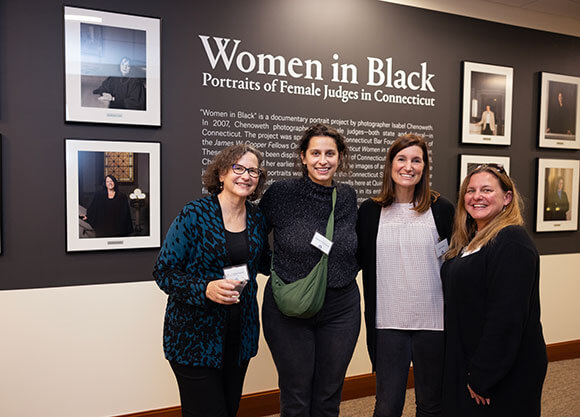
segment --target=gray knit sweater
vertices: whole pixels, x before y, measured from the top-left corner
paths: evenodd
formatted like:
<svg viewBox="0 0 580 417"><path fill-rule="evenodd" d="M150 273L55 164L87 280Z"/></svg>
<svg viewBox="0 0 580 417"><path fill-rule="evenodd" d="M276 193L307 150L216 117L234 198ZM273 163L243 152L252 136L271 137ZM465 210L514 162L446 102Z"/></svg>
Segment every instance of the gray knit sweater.
<svg viewBox="0 0 580 417"><path fill-rule="evenodd" d="M354 280L359 268L355 257L357 246L357 238L355 229L357 213L356 194L351 186L344 184L335 184L329 188L313 182L306 175L302 178L278 181L272 184L261 199L260 206L267 220L268 230L274 230L274 270L285 282L290 283L306 276L320 259L322 252L310 244L316 230L324 236L328 219L332 206L332 189L337 186L337 200L335 210L335 225L333 243L328 262L328 286L332 288L343 288Z"/></svg>

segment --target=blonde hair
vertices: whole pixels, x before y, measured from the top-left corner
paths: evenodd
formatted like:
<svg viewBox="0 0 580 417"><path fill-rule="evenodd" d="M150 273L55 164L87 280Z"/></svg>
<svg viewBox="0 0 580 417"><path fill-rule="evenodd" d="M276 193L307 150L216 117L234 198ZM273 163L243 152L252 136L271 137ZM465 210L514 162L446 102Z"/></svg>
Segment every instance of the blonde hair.
<svg viewBox="0 0 580 417"><path fill-rule="evenodd" d="M491 164L479 166L470 172L463 181L460 190L454 221L454 229L449 249L445 256L446 259L450 259L460 254L462 250L471 251L490 243L503 228L512 225L523 225L524 221L521 212L523 208L523 203L513 181L506 173L503 167ZM486 172L497 178L500 186L505 193L512 192L512 197L511 202L499 213L481 230L477 230L477 225L475 220L466 212L464 198L471 178L474 174Z"/></svg>

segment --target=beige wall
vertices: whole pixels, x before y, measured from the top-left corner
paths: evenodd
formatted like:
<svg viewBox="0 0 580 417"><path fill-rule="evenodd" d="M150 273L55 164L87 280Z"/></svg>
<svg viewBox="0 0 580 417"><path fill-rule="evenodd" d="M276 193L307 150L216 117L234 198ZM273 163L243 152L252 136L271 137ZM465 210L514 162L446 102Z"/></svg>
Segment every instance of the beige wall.
<svg viewBox="0 0 580 417"><path fill-rule="evenodd" d="M0 368L0 415L14 417L42 416L47 417L94 417L111 416L178 405L179 400L173 376L163 357L161 343L165 296L153 282L0 292L0 327L1 343ZM580 254L545 256L541 258L541 272L542 319L547 343L580 339L580 326L576 320L580 315L580 303L576 300L580 290ZM259 354L251 363L245 386L245 394L276 388L276 373L269 353L262 339ZM366 353L363 328L348 375L356 375L370 372L370 365ZM266 280L260 276L261 289Z"/></svg>

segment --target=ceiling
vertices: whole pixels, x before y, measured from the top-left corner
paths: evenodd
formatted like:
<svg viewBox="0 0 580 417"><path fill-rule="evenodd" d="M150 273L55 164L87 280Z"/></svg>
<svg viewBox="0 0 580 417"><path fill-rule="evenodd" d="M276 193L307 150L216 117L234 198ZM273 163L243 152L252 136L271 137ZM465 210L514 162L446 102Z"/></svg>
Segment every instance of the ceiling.
<svg viewBox="0 0 580 417"><path fill-rule="evenodd" d="M550 15L565 17L572 17L578 20L578 24L580 25L580 0L499 0L482 0L490 3L494 3L519 8L526 10L530 10Z"/></svg>
<svg viewBox="0 0 580 417"><path fill-rule="evenodd" d="M580 37L580 0L381 0L383 1L450 13L508 24L542 30Z"/></svg>

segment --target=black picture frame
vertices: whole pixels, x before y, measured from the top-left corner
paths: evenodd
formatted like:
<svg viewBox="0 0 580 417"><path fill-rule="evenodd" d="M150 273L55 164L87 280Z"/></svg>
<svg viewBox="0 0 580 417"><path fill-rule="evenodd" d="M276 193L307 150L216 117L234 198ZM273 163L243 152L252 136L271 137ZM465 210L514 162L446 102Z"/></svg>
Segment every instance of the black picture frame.
<svg viewBox="0 0 580 417"><path fill-rule="evenodd" d="M160 18L146 17L65 6L64 11L65 57L65 121L70 122L82 122L161 126L160 25Z"/></svg>
<svg viewBox="0 0 580 417"><path fill-rule="evenodd" d="M541 77L539 147L548 148L573 149L580 149L580 77L576 77L542 72Z"/></svg>
<svg viewBox="0 0 580 417"><path fill-rule="evenodd" d="M65 139L66 179L66 252L128 249L159 248L161 241L161 197L160 142L114 141L74 139ZM134 169L138 164L139 179L124 186L116 179L107 178L109 182L117 183L113 198L108 194L106 177L119 176L116 172L129 171L133 168L129 164L107 163L108 159L114 161L120 159L120 155L131 161Z"/></svg>
<svg viewBox="0 0 580 417"><path fill-rule="evenodd" d="M513 96L513 68L509 67L471 62L463 62L463 99L462 122L462 143L498 145L511 145L512 110Z"/></svg>
<svg viewBox="0 0 580 417"><path fill-rule="evenodd" d="M578 231L578 222L580 175L580 160L538 158L538 166L536 232Z"/></svg>

